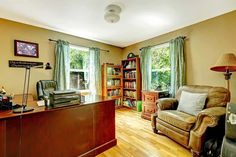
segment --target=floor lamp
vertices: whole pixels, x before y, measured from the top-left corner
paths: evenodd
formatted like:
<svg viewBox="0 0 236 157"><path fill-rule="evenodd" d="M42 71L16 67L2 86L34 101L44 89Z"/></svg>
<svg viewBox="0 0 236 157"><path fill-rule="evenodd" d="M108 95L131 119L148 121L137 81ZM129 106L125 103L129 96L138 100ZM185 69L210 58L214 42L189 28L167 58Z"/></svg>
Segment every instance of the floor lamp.
<svg viewBox="0 0 236 157"><path fill-rule="evenodd" d="M34 110L35 109L31 107L27 107L28 98L29 86L30 78L30 74L31 68L40 68L45 67L45 70L53 69L52 68L50 65L50 63L48 63L44 65L34 66L30 66L30 65L25 67L25 75L24 82L23 93L22 102L22 106L21 108L13 109L13 113L20 113L29 112Z"/></svg>
<svg viewBox="0 0 236 157"><path fill-rule="evenodd" d="M215 71L220 72L224 72L224 74L226 82L226 86L229 91L230 91L230 84L229 80L230 80L232 73L230 72L235 72L236 70L236 56L232 53L226 53L222 55L217 61L215 65L216 66L214 66L209 69Z"/></svg>

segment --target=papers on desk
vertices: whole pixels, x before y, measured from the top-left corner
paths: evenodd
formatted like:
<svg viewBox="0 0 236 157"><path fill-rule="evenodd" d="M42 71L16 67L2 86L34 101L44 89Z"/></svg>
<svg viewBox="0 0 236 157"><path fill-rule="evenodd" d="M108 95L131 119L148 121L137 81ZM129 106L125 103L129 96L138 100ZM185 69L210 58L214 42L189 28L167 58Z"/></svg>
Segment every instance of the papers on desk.
<svg viewBox="0 0 236 157"><path fill-rule="evenodd" d="M37 100L37 104L40 108L40 106L45 106L45 104L44 100L39 100L38 102Z"/></svg>

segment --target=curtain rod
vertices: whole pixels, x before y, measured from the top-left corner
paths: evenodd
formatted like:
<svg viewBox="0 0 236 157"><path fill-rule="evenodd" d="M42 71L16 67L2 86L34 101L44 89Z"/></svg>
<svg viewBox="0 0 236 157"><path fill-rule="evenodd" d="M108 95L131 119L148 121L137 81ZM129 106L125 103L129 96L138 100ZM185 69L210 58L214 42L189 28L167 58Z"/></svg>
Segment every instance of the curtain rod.
<svg viewBox="0 0 236 157"><path fill-rule="evenodd" d="M167 41L153 45L150 46L151 47L164 44L171 41L172 40L169 40ZM139 49L141 51L143 48L148 47L150 47L148 46L146 46ZM186 39L186 36L182 36L183 39Z"/></svg>
<svg viewBox="0 0 236 157"><path fill-rule="evenodd" d="M77 46L89 48L90 47L78 45L77 44L73 44L69 42L69 44ZM57 40L51 39L47 39L52 42L57 42ZM102 51L109 52L111 51L107 50L106 50L98 48Z"/></svg>

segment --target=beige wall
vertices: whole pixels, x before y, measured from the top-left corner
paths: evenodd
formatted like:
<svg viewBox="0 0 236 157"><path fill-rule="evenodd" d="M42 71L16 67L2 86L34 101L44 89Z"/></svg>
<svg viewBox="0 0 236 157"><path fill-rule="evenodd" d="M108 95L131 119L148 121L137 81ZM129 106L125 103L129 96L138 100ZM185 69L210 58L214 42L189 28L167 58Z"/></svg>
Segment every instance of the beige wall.
<svg viewBox="0 0 236 157"><path fill-rule="evenodd" d="M179 36L187 36L185 47L186 49L187 71L187 84L195 84L219 86L225 86L225 81L222 73L219 73L208 70L216 61L221 54L230 50L236 52L236 11L229 13L221 16L174 31L130 46L123 49L97 42L80 38L65 34L36 27L31 26L6 20L0 18L0 65L1 69L0 86L4 86L9 93L22 93L24 69L19 68L8 68L8 60L25 60L29 61L50 62L53 66L54 62L54 43L48 41L48 38L57 39L61 39L69 41L72 43L80 45L98 47L104 49L108 49L112 52L107 53L102 51L102 63L107 62L118 64L120 64L121 59L125 59L129 52L133 52L139 55L139 49L144 46L153 45L164 42ZM39 43L40 58L36 58L18 57L14 56L14 52L13 43L14 39L30 41ZM34 94L36 93L35 86L36 82L41 79L52 79L52 71L45 71L41 69L33 69L32 71L30 87L30 92ZM233 73L231 80L231 90L232 102L236 102L236 73Z"/></svg>
<svg viewBox="0 0 236 157"><path fill-rule="evenodd" d="M211 19L190 26L170 33L159 36L130 46L125 48L123 52L123 58L125 58L129 52L133 52L139 55L139 49L144 46L153 45L165 42L170 40L178 36L185 36L187 37L185 46L186 50L187 70L187 84L211 85L214 86L221 86L226 87L225 82L223 74L209 70L211 66L213 66L221 54L230 51L234 51L235 55L236 53L236 11L230 13ZM231 80L231 101L236 103L236 73L233 73Z"/></svg>
<svg viewBox="0 0 236 157"><path fill-rule="evenodd" d="M43 63L49 62L54 66L54 47L55 43L47 41L49 38L66 40L74 44L76 44L91 47L98 47L102 49L110 50L110 52L105 52L101 51L101 62L103 63L107 62L111 63L120 64L122 57L121 52L122 54L122 49L120 48L97 42L65 34L45 29L23 24L2 19L0 19L0 68L1 66L0 75L0 87L4 86L7 92L17 94L22 93L23 88L24 74L24 69L20 68L8 68L8 60L21 60L30 61L45 62ZM14 56L14 39L35 42L39 44L39 58L34 58ZM30 93L36 94L36 81L43 79L52 79L53 70L47 71L40 69L32 69L31 72L30 89Z"/></svg>

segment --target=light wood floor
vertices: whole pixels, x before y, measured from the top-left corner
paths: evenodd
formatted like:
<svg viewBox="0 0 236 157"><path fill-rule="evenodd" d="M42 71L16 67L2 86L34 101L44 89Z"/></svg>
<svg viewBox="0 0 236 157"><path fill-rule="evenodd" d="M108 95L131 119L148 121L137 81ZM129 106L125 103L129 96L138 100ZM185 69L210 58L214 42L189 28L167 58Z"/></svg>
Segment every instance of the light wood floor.
<svg viewBox="0 0 236 157"><path fill-rule="evenodd" d="M98 155L97 157L191 157L191 152L173 141L167 137L163 135L157 135L152 132L151 122L147 120L142 119L139 112L128 109L123 108L116 110L116 131L117 145L114 147Z"/></svg>

